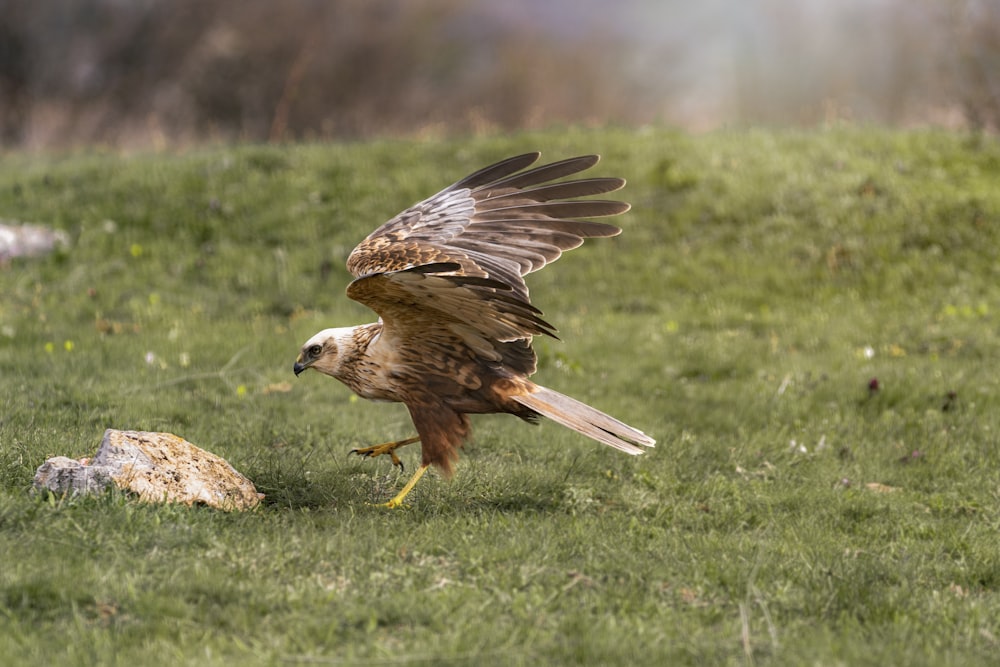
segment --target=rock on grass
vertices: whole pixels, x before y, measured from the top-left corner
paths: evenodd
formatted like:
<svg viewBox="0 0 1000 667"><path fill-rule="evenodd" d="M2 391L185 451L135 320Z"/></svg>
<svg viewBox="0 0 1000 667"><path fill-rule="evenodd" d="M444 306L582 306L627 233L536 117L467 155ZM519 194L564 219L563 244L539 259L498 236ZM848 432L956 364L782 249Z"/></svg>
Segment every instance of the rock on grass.
<svg viewBox="0 0 1000 667"><path fill-rule="evenodd" d="M57 248L68 245L68 236L63 232L50 229L45 226L14 223L10 221L0 220L0 264L4 263L15 257L34 257L46 255Z"/></svg>
<svg viewBox="0 0 1000 667"><path fill-rule="evenodd" d="M259 504L261 498L252 482L236 470L225 460L173 434L108 429L94 458L89 461L79 461L65 457L50 458L37 469L34 481L34 487L62 494L89 494L102 492L112 485L136 495L143 501L203 504L228 511L250 509Z"/></svg>

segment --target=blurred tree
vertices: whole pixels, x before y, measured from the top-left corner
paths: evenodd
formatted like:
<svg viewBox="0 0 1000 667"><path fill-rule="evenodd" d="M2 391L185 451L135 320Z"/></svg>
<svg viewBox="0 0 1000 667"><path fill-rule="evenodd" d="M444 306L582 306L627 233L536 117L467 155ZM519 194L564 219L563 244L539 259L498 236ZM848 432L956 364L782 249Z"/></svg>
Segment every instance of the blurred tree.
<svg viewBox="0 0 1000 667"><path fill-rule="evenodd" d="M741 2L737 0L624 0L611 7L600 0L508 0L500 4L487 0L141 0L0 0L0 137L5 145L50 146L95 142L150 145L213 140L275 141L330 137L469 132L572 123L584 124L674 122L700 129L731 121L809 124L844 118L895 124L942 122L991 129L1000 127L1000 8L994 0L822 0Z"/></svg>

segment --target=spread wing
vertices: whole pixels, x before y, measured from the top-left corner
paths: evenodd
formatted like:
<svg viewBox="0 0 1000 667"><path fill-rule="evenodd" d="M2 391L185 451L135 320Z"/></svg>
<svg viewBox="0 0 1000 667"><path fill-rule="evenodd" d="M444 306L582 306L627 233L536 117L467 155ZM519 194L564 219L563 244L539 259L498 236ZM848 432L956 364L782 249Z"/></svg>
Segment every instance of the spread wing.
<svg viewBox="0 0 1000 667"><path fill-rule="evenodd" d="M538 159L540 153L530 153L508 159L478 171L404 211L374 231L351 252L346 266L357 279L348 287L348 296L373 308L383 319L386 334L428 337L432 331L456 337L483 358L507 361L508 355L530 358L530 337L539 334L555 335L555 329L541 318L541 312L531 304L523 276L559 258L563 252L580 246L585 238L615 236L622 230L612 225L580 219L618 215L630 209L626 202L577 198L620 190L626 182L618 178L592 178L557 181L592 167L600 159L596 155L576 157L524 171Z"/></svg>

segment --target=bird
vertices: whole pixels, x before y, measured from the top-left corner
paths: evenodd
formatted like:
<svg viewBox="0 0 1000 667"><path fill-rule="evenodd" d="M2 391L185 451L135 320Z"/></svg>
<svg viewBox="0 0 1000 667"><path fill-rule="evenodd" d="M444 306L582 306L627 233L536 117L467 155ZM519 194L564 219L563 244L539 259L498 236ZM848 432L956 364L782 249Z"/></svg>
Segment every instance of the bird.
<svg viewBox="0 0 1000 667"><path fill-rule="evenodd" d="M471 434L470 414L507 413L533 423L545 417L626 454L637 455L656 444L654 438L582 402L529 380L538 368L532 338L541 335L557 338L557 331L531 302L524 278L591 238L617 236L620 227L588 219L620 215L631 208L625 201L580 198L617 191L625 186L625 179L606 177L566 179L596 165L599 155L584 155L533 167L542 154L533 152L511 157L481 169L396 215L362 240L347 257L347 268L354 278L347 287L346 296L371 308L379 317L374 323L324 329L303 343L293 367L296 377L308 369L336 378L361 398L405 404L417 436L351 451L365 457L387 456L402 469L396 449L419 442L422 462L404 486L384 507L399 507L429 467L434 465L446 479L451 477L459 451Z"/></svg>

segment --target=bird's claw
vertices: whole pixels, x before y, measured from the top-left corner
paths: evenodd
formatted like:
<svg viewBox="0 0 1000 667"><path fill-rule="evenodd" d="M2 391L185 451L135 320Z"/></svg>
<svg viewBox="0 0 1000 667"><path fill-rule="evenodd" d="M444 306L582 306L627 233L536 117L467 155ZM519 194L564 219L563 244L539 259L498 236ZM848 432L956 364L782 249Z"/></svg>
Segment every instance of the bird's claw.
<svg viewBox="0 0 1000 667"><path fill-rule="evenodd" d="M357 448L350 450L350 453L358 455L367 458L373 458L385 454L389 454L393 465L398 466L401 471L405 471L405 466L394 450L394 448L385 448L385 445L362 448Z"/></svg>
<svg viewBox="0 0 1000 667"><path fill-rule="evenodd" d="M395 451L397 448L411 444L419 441L419 437L413 437L402 440L395 441L367 447L351 449L351 453L367 458L372 458L387 454L391 457L393 465L398 466L401 471L405 471L405 467Z"/></svg>

